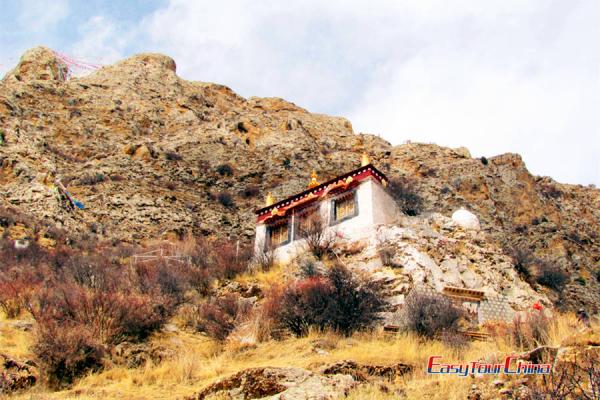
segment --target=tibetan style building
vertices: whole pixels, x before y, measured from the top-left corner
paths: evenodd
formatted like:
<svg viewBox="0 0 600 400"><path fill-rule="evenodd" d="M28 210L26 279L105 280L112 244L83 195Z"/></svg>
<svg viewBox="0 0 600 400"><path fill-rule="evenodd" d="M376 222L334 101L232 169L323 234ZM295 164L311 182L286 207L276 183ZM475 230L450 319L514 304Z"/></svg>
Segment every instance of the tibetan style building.
<svg viewBox="0 0 600 400"><path fill-rule="evenodd" d="M318 218L328 235L336 235L347 240L358 240L373 237L377 225L393 222L397 215L397 206L385 189L388 183L387 177L373 165L365 154L362 159L361 167L343 174L324 183L318 183L316 172L312 173L308 189L275 203L270 193L267 197L267 205L256 211L257 217L255 251L258 254L266 249L274 249L275 257L280 261L287 261L299 252L306 248L306 242L303 238L303 226Z"/></svg>

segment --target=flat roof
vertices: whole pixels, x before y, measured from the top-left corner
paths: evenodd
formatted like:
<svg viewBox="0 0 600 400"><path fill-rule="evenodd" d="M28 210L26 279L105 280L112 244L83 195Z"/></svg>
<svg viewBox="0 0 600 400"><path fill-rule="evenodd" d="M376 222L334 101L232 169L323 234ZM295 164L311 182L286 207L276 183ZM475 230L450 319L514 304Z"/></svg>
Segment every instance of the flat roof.
<svg viewBox="0 0 600 400"><path fill-rule="evenodd" d="M288 197L271 205L255 210L255 214L260 215L264 214L274 209L287 205L293 201L299 200L311 194L311 193L316 194L326 189L330 185L347 178L368 171L372 171L374 176L380 181L384 180L389 181L385 174L384 174L371 164L366 165L343 174L331 179L312 188L307 189L303 191Z"/></svg>

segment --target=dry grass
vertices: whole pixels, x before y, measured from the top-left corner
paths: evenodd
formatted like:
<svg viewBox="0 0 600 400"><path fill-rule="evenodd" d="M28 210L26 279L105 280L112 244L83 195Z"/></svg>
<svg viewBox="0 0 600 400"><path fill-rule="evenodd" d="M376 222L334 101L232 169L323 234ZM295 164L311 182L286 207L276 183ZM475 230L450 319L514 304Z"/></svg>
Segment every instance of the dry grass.
<svg viewBox="0 0 600 400"><path fill-rule="evenodd" d="M220 344L202 335L182 332L174 333L160 333L153 336L152 342L175 350L177 356L158 365L151 364L133 370L117 366L83 378L71 390L51 393L45 392L42 386L14 398L19 399L171 399L190 395L214 380L246 368L265 366L286 367L293 366L314 369L329 363L345 359L353 359L360 363L387 364L402 362L415 365L415 371L410 375L396 382L386 383L383 388L380 384L362 385L350 393L349 399L365 399L385 400L398 398L398 391L402 391L410 399L465 399L473 379L450 376L432 376L426 374L425 367L429 355L441 355L448 361L492 360L502 358L513 351L510 344L504 336L490 342L475 342L465 349L453 349L438 341L424 341L411 334L386 335L381 332L356 334L351 337L343 337L331 332L310 332L307 337L264 342L253 345L241 345L237 343ZM561 315L551 329L550 340L552 345L557 345L580 328L574 315ZM3 332L0 344L0 351L14 350L13 354L27 355L26 349L31 340L31 333ZM327 353L318 353L314 350L317 346Z"/></svg>
<svg viewBox="0 0 600 400"><path fill-rule="evenodd" d="M0 352L16 358L27 358L32 356L29 349L33 342L33 336L31 332L28 332L14 328L11 324L15 321L7 320L0 312Z"/></svg>
<svg viewBox="0 0 600 400"><path fill-rule="evenodd" d="M248 284L253 283L257 283L264 287L271 287L279 284L284 281L285 271L285 267L277 262L276 264L267 271L249 271L235 277L234 280L240 283Z"/></svg>

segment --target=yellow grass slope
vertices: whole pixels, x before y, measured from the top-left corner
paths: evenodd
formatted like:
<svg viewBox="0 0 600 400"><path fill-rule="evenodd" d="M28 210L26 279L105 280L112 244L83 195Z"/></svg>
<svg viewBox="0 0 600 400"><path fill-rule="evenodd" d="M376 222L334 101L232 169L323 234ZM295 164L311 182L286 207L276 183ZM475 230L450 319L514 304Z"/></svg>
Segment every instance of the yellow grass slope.
<svg viewBox="0 0 600 400"><path fill-rule="evenodd" d="M351 393L349 399L396 399L402 392L408 399L465 399L473 381L471 377L439 376L426 375L425 367L429 355L442 355L446 361L463 362L474 360L485 360L492 361L521 350L514 347L508 338L498 338L489 342L474 342L466 348L458 349L436 340L424 341L411 334L358 333L350 337L343 337L331 332L312 332L305 338L290 338L278 341L273 340L250 346L235 344L220 344L200 334L179 331L174 333L160 333L151 338L152 342L174 350L174 357L157 365L149 364L135 369L113 366L98 374L92 374L82 379L71 389L52 393L40 385L29 391L15 395L16 399L172 399L194 394L211 382L246 368L265 366L283 367L292 366L315 370L324 365L340 360L351 359L361 363L376 364L407 363L416 367L413 373L395 382L378 383L361 385ZM25 357L29 356L27 349L32 342L32 333L16 331L3 323L0 351L14 356ZM549 345L557 346L581 328L573 315L560 315L551 326ZM493 376L481 379L498 379Z"/></svg>

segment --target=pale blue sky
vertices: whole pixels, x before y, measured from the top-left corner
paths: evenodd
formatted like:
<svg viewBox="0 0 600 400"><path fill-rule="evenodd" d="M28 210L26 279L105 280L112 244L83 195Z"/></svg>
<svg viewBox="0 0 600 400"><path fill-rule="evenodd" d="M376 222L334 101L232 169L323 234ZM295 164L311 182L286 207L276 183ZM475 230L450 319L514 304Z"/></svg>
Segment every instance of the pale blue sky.
<svg viewBox="0 0 600 400"><path fill-rule="evenodd" d="M551 176L562 182L600 185L600 23L600 1L441 0L301 1L248 0L198 1L165 0L155 1L110 1L40 0L0 1L0 76L17 63L23 50L41 44L91 63L106 64L138 52L155 51L164 53L176 59L179 75L187 79L216 82L228 85L243 96L279 96L315 112L349 117L356 131L378 134L396 145L408 140L468 147L474 156L490 156L505 152L520 152L532 173Z"/></svg>

